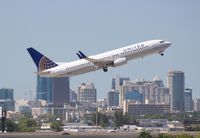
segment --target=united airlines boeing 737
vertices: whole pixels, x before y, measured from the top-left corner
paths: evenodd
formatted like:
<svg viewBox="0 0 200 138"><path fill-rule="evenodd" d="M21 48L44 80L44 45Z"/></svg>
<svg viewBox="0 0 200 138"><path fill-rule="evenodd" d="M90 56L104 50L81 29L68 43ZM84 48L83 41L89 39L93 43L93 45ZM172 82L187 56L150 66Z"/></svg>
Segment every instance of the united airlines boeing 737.
<svg viewBox="0 0 200 138"><path fill-rule="evenodd" d="M44 77L65 77L77 75L101 69L105 72L109 71L108 70L108 67L115 67L127 64L128 61L132 59L143 57L154 54L158 53L162 56L164 55L163 52L172 44L168 41L162 40L149 40L151 41L147 41L131 45L121 48L96 55L90 56L86 56L83 52L79 51L76 53L79 58L79 60L63 63L57 63L51 60L37 51L33 48L31 47L27 49L38 69L38 72L35 73L39 75L39 76Z"/></svg>

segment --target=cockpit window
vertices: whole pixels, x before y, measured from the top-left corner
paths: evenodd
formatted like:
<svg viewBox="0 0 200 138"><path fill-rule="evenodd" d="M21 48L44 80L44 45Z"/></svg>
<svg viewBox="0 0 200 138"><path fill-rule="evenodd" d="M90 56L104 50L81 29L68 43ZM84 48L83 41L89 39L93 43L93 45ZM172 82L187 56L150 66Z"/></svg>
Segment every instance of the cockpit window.
<svg viewBox="0 0 200 138"><path fill-rule="evenodd" d="M164 43L166 41L162 40L161 39L160 43Z"/></svg>

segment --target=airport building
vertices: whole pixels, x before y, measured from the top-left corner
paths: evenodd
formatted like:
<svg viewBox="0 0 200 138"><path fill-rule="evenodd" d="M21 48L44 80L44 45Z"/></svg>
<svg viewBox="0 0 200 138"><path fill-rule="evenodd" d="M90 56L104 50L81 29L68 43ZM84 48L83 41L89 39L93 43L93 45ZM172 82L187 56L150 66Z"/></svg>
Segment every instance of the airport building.
<svg viewBox="0 0 200 138"><path fill-rule="evenodd" d="M184 112L184 95L185 85L185 81L184 72L180 71L169 71L168 74L168 86L171 97L171 112Z"/></svg>
<svg viewBox="0 0 200 138"><path fill-rule="evenodd" d="M125 104L124 107L124 113L128 113L130 115L139 115L154 114L161 114L170 113L170 105L162 104L139 104L133 103L129 101L125 101L124 104Z"/></svg>
<svg viewBox="0 0 200 138"><path fill-rule="evenodd" d="M154 127L154 128L159 126L164 127L167 125L168 119L140 119L139 122L139 126L142 127Z"/></svg>
<svg viewBox="0 0 200 138"><path fill-rule="evenodd" d="M9 89L3 88L4 89L0 89L0 107L2 107L2 108L7 110L8 111L15 111L15 107L14 94L14 90L13 89Z"/></svg>

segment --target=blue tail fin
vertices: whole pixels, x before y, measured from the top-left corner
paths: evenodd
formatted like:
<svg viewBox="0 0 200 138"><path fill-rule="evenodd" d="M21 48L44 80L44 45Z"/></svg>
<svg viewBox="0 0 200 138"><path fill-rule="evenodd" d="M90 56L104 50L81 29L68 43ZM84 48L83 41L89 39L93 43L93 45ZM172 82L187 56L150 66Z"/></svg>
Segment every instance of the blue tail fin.
<svg viewBox="0 0 200 138"><path fill-rule="evenodd" d="M57 64L45 56L41 54L41 53L34 49L35 48L29 47L31 48L27 48L27 50L31 56L38 69L39 72L44 70L52 68L58 66Z"/></svg>

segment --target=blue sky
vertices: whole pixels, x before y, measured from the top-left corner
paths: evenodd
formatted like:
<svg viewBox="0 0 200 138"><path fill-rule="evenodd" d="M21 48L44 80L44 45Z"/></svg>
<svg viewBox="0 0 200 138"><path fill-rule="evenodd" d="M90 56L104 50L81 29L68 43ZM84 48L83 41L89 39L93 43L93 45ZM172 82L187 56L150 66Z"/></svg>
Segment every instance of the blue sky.
<svg viewBox="0 0 200 138"><path fill-rule="evenodd" d="M196 0L147 0L149 1L141 0L136 1L130 0L103 0L99 1L89 0L82 1L70 0L20 0L16 1L12 0L0 0L0 61L1 65L0 74L0 88L14 88L16 99L24 98L24 94L30 91L35 92L36 84L36 76L33 72L37 69L36 68L25 48L32 46L48 57L55 61L69 61L77 59L76 53L79 49L90 55L96 54L131 44L152 39L164 39L172 42L171 47L166 50L164 57L156 55L142 59L133 60L126 65L118 68L110 69L108 73L103 73L102 70L70 78L71 89L75 89L82 82L94 82L98 92L98 97L106 97L106 93L110 90L111 84L111 77L116 74L123 76L129 76L132 80L143 77L147 80L152 80L155 75L159 76L166 82L167 73L170 69L181 70L185 72L185 87L193 87L193 98L200 97L199 76L200 78L200 53L199 55L200 48L199 44L200 36L200 1Z"/></svg>

